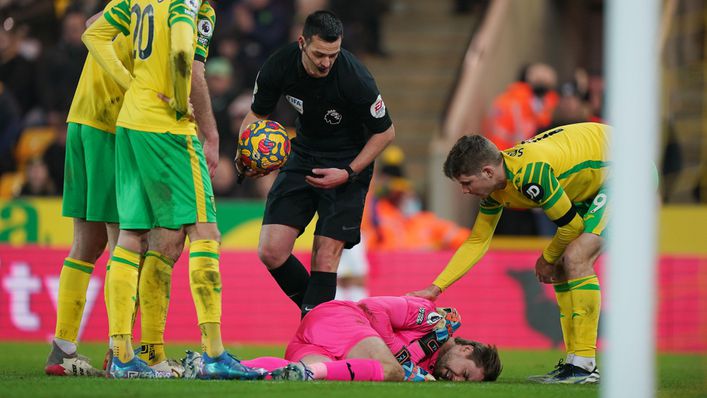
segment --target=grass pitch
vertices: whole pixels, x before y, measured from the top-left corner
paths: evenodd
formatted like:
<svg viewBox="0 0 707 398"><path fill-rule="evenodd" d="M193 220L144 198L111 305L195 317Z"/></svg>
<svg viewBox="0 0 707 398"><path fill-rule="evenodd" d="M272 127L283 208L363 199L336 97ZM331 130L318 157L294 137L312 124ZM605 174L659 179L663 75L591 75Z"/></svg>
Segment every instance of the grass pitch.
<svg viewBox="0 0 707 398"><path fill-rule="evenodd" d="M501 351L504 369L498 381L494 383L370 383L314 382L308 383L261 381L141 380L116 380L93 378L48 377L43 374L44 363L50 347L47 343L0 343L0 397L68 397L72 398L85 397L97 398L110 397L130 398L135 397L206 397L210 396L227 397L285 397L289 398L308 397L384 398L435 397L542 397L573 398L596 397L600 394L598 386L543 385L530 383L525 380L527 375L546 373L563 355L558 351ZM660 355L658 362L658 398L707 397L707 357L694 355ZM281 356L284 350L283 346L235 346L228 349L241 358L251 358L259 356ZM83 343L80 348L81 353L91 358L93 364L101 366L105 345ZM168 354L174 357L180 356L186 348L197 349L195 345L190 347L174 345L168 347Z"/></svg>

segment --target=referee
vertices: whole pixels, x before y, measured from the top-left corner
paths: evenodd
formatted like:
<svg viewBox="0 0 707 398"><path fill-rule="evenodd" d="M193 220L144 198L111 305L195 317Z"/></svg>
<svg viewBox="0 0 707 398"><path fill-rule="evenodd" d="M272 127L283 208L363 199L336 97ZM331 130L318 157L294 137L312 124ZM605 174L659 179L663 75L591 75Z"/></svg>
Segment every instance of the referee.
<svg viewBox="0 0 707 398"><path fill-rule="evenodd" d="M334 299L336 291L336 273L342 250L360 243L360 229L365 199L373 173L373 161L395 137L394 127L372 75L351 53L341 48L343 30L341 21L330 11L317 11L307 16L302 34L297 41L278 50L264 63L256 79L252 106L241 127L241 132L254 121L268 118L282 94L298 114L296 125L297 136L292 140L292 155L278 175L268 195L259 243L259 256L281 288L300 308L303 316L318 304ZM311 258L311 276L292 252L295 241L316 214L318 215ZM236 164L239 174L258 177L257 173L245 169L242 164Z"/></svg>

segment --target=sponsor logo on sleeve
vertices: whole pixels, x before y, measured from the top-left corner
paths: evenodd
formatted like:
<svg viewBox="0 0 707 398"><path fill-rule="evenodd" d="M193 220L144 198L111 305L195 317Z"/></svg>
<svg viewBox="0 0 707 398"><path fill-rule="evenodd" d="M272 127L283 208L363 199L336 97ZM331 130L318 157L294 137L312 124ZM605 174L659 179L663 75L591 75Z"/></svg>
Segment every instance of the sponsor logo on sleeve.
<svg viewBox="0 0 707 398"><path fill-rule="evenodd" d="M213 28L212 24L210 20L205 18L203 18L198 20L197 27L199 32L202 37L209 38L213 35Z"/></svg>
<svg viewBox="0 0 707 398"><path fill-rule="evenodd" d="M381 118L385 116L386 110L385 105L380 94L375 101L370 107L370 111L371 115L375 118Z"/></svg>
<svg viewBox="0 0 707 398"><path fill-rule="evenodd" d="M522 193L531 200L536 202L540 202L544 196L544 192L543 188L539 185L534 183L529 183L522 186Z"/></svg>
<svg viewBox="0 0 707 398"><path fill-rule="evenodd" d="M421 307L418 310L418 314L416 319L416 323L417 325L421 325L424 320L425 312L426 312L425 308Z"/></svg>
<svg viewBox="0 0 707 398"><path fill-rule="evenodd" d="M430 312L427 317L427 324L430 325L434 325L438 323L439 321L443 319L442 315L436 312Z"/></svg>
<svg viewBox="0 0 707 398"><path fill-rule="evenodd" d="M288 102L298 113L303 114L303 101L300 99L293 97L289 95L284 96Z"/></svg>

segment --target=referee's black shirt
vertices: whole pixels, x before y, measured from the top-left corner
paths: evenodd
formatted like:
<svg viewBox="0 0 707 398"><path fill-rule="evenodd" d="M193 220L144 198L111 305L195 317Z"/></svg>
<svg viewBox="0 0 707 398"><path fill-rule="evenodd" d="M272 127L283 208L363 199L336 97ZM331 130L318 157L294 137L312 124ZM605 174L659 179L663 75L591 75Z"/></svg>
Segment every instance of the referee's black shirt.
<svg viewBox="0 0 707 398"><path fill-rule="evenodd" d="M282 94L286 100L297 112L296 128L297 136L293 141L293 148L297 151L311 155L337 158L346 157L355 157L363 147L371 133L383 133L393 124L374 80L369 71L349 52L342 48L328 75L323 78L312 78L306 72L302 64L302 54L296 41L280 49L270 56L259 72L254 89L254 97L251 109L257 115L270 115Z"/></svg>

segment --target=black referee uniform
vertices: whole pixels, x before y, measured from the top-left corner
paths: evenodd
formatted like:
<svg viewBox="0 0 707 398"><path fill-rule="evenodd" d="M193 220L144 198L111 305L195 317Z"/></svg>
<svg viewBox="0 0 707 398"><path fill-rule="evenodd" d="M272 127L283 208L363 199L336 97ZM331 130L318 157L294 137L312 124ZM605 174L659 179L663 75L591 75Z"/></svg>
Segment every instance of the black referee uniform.
<svg viewBox="0 0 707 398"><path fill-rule="evenodd" d="M319 217L314 234L345 242L345 247L350 248L360 242L360 229L365 199L373 173L373 163L361 171L357 178L332 189L324 189L313 187L305 181L305 176L310 175L313 168L346 168L362 149L371 135L384 132L393 124L374 80L369 71L349 52L342 48L327 77L315 78L309 76L302 65L302 54L296 42L277 50L265 63L257 76L251 110L258 115L269 115L273 110L282 94L297 113L296 128L297 137L292 140L292 153L287 163L281 170L268 195L263 224L278 224L287 225L300 229L300 235L317 212Z"/></svg>

